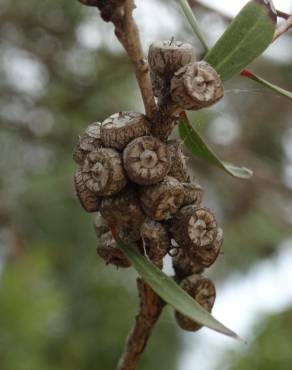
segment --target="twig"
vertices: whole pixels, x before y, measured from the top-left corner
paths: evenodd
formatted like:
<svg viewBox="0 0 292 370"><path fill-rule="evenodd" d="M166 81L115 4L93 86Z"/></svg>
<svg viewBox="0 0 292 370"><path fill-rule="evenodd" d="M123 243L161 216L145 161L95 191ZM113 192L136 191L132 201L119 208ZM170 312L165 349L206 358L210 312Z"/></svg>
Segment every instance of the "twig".
<svg viewBox="0 0 292 370"><path fill-rule="evenodd" d="M292 16L289 16L284 23L279 26L276 31L273 38L273 43L276 40L285 33L291 28L292 28Z"/></svg>
<svg viewBox="0 0 292 370"><path fill-rule="evenodd" d="M117 370L132 370L136 369L140 357L144 350L155 324L159 318L165 303L160 298L143 280L137 278L137 283L140 300L140 308L135 320L135 322L126 340L124 351L120 359Z"/></svg>
<svg viewBox="0 0 292 370"><path fill-rule="evenodd" d="M134 7L133 0L126 0L123 9L123 13L119 12L111 19L115 26L115 34L125 49L134 67L136 77L141 93L145 109L146 115L151 119L157 110L152 87L148 64L144 57L143 53L138 29L132 15Z"/></svg>

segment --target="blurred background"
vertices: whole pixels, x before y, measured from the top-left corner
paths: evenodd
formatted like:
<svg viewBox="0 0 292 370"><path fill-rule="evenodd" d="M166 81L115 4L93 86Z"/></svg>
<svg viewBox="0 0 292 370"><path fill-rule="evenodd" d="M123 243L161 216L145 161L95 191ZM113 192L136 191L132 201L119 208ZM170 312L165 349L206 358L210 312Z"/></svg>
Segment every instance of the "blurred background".
<svg viewBox="0 0 292 370"><path fill-rule="evenodd" d="M114 370L138 305L134 271L106 267L96 254L96 241L93 229L93 216L84 213L75 198L72 181L75 165L72 159L72 151L78 136L90 122L103 120L112 113L122 110L142 110L141 99L127 57L114 37L112 25L103 23L95 9L84 7L76 1L44 0L0 0L0 314L0 370ZM205 204L213 209L225 232L224 253L207 273L216 284L218 297L212 313L247 340L248 344L238 343L205 329L195 334L182 332L175 324L171 310L167 308L154 332L140 365L139 370L263 370L292 369L292 108L291 102L248 80L237 78L227 84L225 98L213 108L192 114L192 119L204 137L222 158L252 168L255 174L251 181L237 180L199 160L188 160L197 180L205 187ZM201 55L202 50L183 17L175 1L137 0L135 16L140 28L145 54L151 41L174 38L192 43ZM274 43L252 66L255 72L288 90L292 90L292 32ZM246 1L201 1L190 1L210 43L214 43ZM292 0L274 0L276 8L292 13Z"/></svg>

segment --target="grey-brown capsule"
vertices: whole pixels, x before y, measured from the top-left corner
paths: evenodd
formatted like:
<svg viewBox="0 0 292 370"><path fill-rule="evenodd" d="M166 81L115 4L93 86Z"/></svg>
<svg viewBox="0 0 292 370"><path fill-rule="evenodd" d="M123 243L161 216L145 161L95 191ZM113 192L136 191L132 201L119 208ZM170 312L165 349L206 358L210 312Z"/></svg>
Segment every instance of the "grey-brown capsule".
<svg viewBox="0 0 292 370"><path fill-rule="evenodd" d="M181 206L183 202L184 196L183 186L179 181L172 177L166 176L163 181L157 184L141 188L140 197L142 207L145 212L151 219L159 221L169 219L172 215L176 213Z"/></svg>
<svg viewBox="0 0 292 370"><path fill-rule="evenodd" d="M190 44L177 41L170 40L168 41L161 41L155 42L151 44L149 49L148 58L149 64L152 71L160 76L167 76L171 75L183 66L195 60L195 56L194 49Z"/></svg>
<svg viewBox="0 0 292 370"><path fill-rule="evenodd" d="M97 195L102 196L108 196L117 193L126 186L127 181L123 167L121 155L116 150L108 148L102 148L91 152L86 157L82 169L82 176L86 187Z"/></svg>
<svg viewBox="0 0 292 370"><path fill-rule="evenodd" d="M145 185L154 184L162 180L168 172L170 167L170 156L168 148L165 144L158 139L151 136L142 136L131 141L124 150L123 157L124 166L128 176L132 181L138 184Z"/></svg>
<svg viewBox="0 0 292 370"><path fill-rule="evenodd" d="M148 256L153 263L160 268L162 268L162 259L167 253L170 247L170 238L167 230L161 223L154 221L150 219L146 219L144 223L142 224L140 234L141 232L141 237Z"/></svg>
<svg viewBox="0 0 292 370"><path fill-rule="evenodd" d="M201 186L197 184L189 183L188 182L182 184L184 189L184 200L183 205L190 205L192 204L198 207L201 204L203 196L203 190Z"/></svg>
<svg viewBox="0 0 292 370"><path fill-rule="evenodd" d="M100 210L101 215L102 215L109 225L113 225L117 227L119 233L121 238L126 241L137 241L140 237L140 230L141 226L145 219L145 216L140 207L139 201L134 192L133 189L127 189L116 195L111 197L107 197L103 198Z"/></svg>
<svg viewBox="0 0 292 370"><path fill-rule="evenodd" d="M204 308L209 312L211 312L214 304L215 303L216 293L215 287L211 280L208 279L199 275L192 275L183 280L180 285L182 288ZM178 324L183 330L191 331L195 331L199 330L203 326L198 323L190 319L179 312L175 310L175 317Z"/></svg>
<svg viewBox="0 0 292 370"><path fill-rule="evenodd" d="M224 94L223 84L218 74L209 64L204 61L197 62L188 64L177 71L171 81L171 97L181 108L189 110L196 110L207 107L212 105L222 98Z"/></svg>
<svg viewBox="0 0 292 370"><path fill-rule="evenodd" d="M97 122L90 124L86 129L84 133L78 138L78 142L74 149L73 154L73 158L76 163L80 165L84 163L85 158L88 153L101 147L102 144L100 134L100 122Z"/></svg>
<svg viewBox="0 0 292 370"><path fill-rule="evenodd" d="M181 145L179 141L175 140L172 140L167 143L170 152L171 162L171 167L168 173L168 176L171 176L175 178L179 181L181 182L185 182L189 180L189 176L187 171L186 158L184 154L183 153Z"/></svg>
<svg viewBox="0 0 292 370"><path fill-rule="evenodd" d="M218 228L217 234L216 238L210 247L206 249L192 250L192 254L190 256L193 262L205 268L209 267L215 262L219 255L223 242L224 239L223 234L223 230L220 228Z"/></svg>
<svg viewBox="0 0 292 370"><path fill-rule="evenodd" d="M204 266L200 263L198 262L194 259L190 259L190 257L183 251L185 250L180 249L178 254L172 258L172 262L175 273L176 280L180 281L185 278L191 275L195 274L199 274L203 272L204 270Z"/></svg>
<svg viewBox="0 0 292 370"><path fill-rule="evenodd" d="M113 148L121 150L131 141L135 138L147 135L149 131L149 123L145 115L135 112L120 112L112 115L102 122L101 129L101 138L104 146Z"/></svg>
<svg viewBox="0 0 292 370"><path fill-rule="evenodd" d="M98 197L85 186L82 176L81 170L77 170L74 176L74 182L76 193L77 196L83 208L88 212L95 212L99 210L100 208L101 203L101 199Z"/></svg>
<svg viewBox="0 0 292 370"><path fill-rule="evenodd" d="M198 208L194 205L190 205L181 208L172 219L170 231L173 237L179 246L183 247L186 253L190 255L195 251L203 248L208 249L216 239L218 229L216 220L213 214L207 208Z"/></svg>
<svg viewBox="0 0 292 370"><path fill-rule="evenodd" d="M118 249L116 242L113 237L110 231L102 235L99 240L97 248L97 253L99 256L105 260L106 264L111 264L116 266L117 267L126 268L131 266L131 264L129 260L128 260L120 249Z"/></svg>

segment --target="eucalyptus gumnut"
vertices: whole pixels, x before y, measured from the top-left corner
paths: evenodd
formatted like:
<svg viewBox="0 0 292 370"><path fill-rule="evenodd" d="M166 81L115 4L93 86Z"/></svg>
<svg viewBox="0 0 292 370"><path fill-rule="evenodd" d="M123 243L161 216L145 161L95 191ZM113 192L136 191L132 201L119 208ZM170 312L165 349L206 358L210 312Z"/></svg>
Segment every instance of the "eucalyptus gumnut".
<svg viewBox="0 0 292 370"><path fill-rule="evenodd" d="M195 60L195 53L193 48L190 44L172 40L166 41L160 41L152 43L149 49L148 58L149 64L152 71L159 76L166 77L171 75L183 66Z"/></svg>
<svg viewBox="0 0 292 370"><path fill-rule="evenodd" d="M204 266L199 262L195 259L190 259L188 255L181 249L179 249L179 253L176 256L172 257L172 262L173 268L175 272L175 277L177 281L180 281L185 278L191 275L195 274L199 274L203 272L204 270Z"/></svg>
<svg viewBox="0 0 292 370"><path fill-rule="evenodd" d="M123 157L124 166L128 176L133 182L142 185L156 184L163 179L169 171L171 163L170 160L170 154L167 145L156 138L151 136L142 136L131 141L124 150Z"/></svg>
<svg viewBox="0 0 292 370"><path fill-rule="evenodd" d="M114 148L118 150L122 150L129 142L138 137L147 135L149 131L149 123L145 115L141 113L133 112L120 112L112 115L102 122L101 129L101 139L105 147L109 147Z"/></svg>
<svg viewBox="0 0 292 370"><path fill-rule="evenodd" d="M191 256L192 260L196 262L199 266L206 268L210 267L215 262L218 257L220 253L221 249L224 239L223 234L223 230L220 228L218 228L217 233L217 235L213 243L207 248L197 250L193 250L193 252Z"/></svg>
<svg viewBox="0 0 292 370"><path fill-rule="evenodd" d="M180 284L181 288L183 289L193 298L205 309L209 312L211 312L214 304L215 303L216 293L215 287L211 280L204 277L200 275L191 275L183 280ZM191 331L195 332L202 328L202 325L192 320L186 316L175 310L175 317L178 324L183 330Z"/></svg>
<svg viewBox="0 0 292 370"><path fill-rule="evenodd" d="M101 199L98 197L91 191L86 187L84 182L83 179L81 169L77 170L74 176L74 182L76 193L82 207L88 212L94 212L99 211L101 204Z"/></svg>
<svg viewBox="0 0 292 370"><path fill-rule="evenodd" d="M151 261L160 268L162 268L162 260L169 250L171 245L170 237L168 232L166 228L160 223L153 220L147 218L143 224L142 224L140 232L142 240L148 256Z"/></svg>
<svg viewBox="0 0 292 370"><path fill-rule="evenodd" d="M223 97L224 93L223 83L214 68L204 61L190 63L179 69L174 75L171 81L171 99L175 102L183 109L190 110L196 110L210 106L214 104Z"/></svg>
<svg viewBox="0 0 292 370"><path fill-rule="evenodd" d="M118 249L116 242L113 237L110 231L105 233L100 237L97 248L97 254L102 258L103 258L106 263L107 264L111 264L116 266L117 267L126 268L131 266L131 264L129 260L128 260L120 249Z"/></svg>
<svg viewBox="0 0 292 370"><path fill-rule="evenodd" d="M144 187L140 189L140 198L142 207L144 211L151 219L159 221L168 219L172 217L178 210L181 206L183 202L184 198L184 192L182 184L174 178L167 175L160 183Z"/></svg>
<svg viewBox="0 0 292 370"><path fill-rule="evenodd" d="M203 207L199 208L194 205L190 205L181 208L175 215L171 221L171 226L170 231L174 239L184 250L190 256L198 250L201 249L207 249L211 247L215 240L218 232L217 223L215 218L211 211Z"/></svg>
<svg viewBox="0 0 292 370"><path fill-rule="evenodd" d="M80 165L83 165L85 158L88 153L101 147L102 145L100 133L100 122L97 122L93 123L88 126L83 134L79 136L77 145L75 147L73 153L73 158L76 163Z"/></svg>
<svg viewBox="0 0 292 370"><path fill-rule="evenodd" d="M101 205L100 212L103 217L109 225L117 227L117 230L121 238L126 241L136 241L140 239L140 230L141 226L145 219L145 216L140 207L139 200L136 196L135 192L131 189L126 189L115 196L109 197L103 197Z"/></svg>
<svg viewBox="0 0 292 370"><path fill-rule="evenodd" d="M189 180L189 176L187 171L186 158L184 154L183 153L181 145L179 141L175 140L172 140L167 143L169 149L171 161L171 166L167 176L170 176L176 178L179 182L184 182Z"/></svg>
<svg viewBox="0 0 292 370"><path fill-rule="evenodd" d="M184 198L183 205L194 205L198 207L201 204L203 196L203 190L201 186L197 184L188 182L182 184L184 189Z"/></svg>
<svg viewBox="0 0 292 370"><path fill-rule="evenodd" d="M121 155L116 150L108 148L102 148L91 152L86 157L82 169L82 174L83 180L87 188L99 196L108 196L117 193L126 186L127 181L123 167Z"/></svg>

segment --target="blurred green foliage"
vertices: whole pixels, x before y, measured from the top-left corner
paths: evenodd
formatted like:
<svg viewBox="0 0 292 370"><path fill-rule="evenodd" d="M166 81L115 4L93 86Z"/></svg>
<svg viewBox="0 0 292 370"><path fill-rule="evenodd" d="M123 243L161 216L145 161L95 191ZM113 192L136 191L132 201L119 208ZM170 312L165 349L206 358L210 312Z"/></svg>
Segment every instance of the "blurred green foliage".
<svg viewBox="0 0 292 370"><path fill-rule="evenodd" d="M232 364L229 369L232 370L244 370L248 369L259 370L273 370L277 369L286 370L291 370L292 358L291 346L292 340L292 334L291 330L292 324L292 310L290 309L282 313L270 316L263 322L260 322L258 333L245 351L244 350L239 357L238 354L230 353L228 359ZM223 364L222 363L218 369L222 369Z"/></svg>

